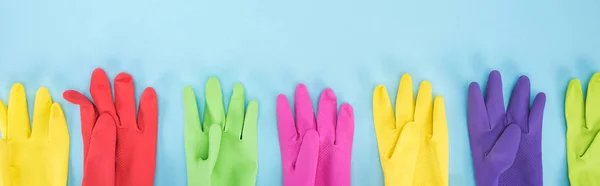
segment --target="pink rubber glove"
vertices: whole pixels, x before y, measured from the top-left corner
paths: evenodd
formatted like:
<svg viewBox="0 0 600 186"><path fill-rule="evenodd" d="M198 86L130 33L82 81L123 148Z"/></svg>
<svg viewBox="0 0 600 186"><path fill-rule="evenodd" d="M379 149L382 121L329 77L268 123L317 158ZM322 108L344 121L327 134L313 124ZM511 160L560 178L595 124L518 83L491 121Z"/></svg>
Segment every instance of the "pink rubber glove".
<svg viewBox="0 0 600 186"><path fill-rule="evenodd" d="M351 181L350 176L350 170L354 123L353 108L348 104L342 104L339 115L337 113L337 104L336 97L331 89L326 89L322 94L319 101L318 114L316 120L314 113L310 97L305 85L299 84L296 90L295 97L295 108L296 120L294 121L287 98L283 95L279 95L277 102L277 115L281 150L284 169L284 186L304 186L308 185L323 186L349 186ZM315 156L318 156L316 168L314 164ZM314 148L318 143L318 151ZM314 176L315 167L316 169L316 176ZM318 135L318 142L315 141Z"/></svg>

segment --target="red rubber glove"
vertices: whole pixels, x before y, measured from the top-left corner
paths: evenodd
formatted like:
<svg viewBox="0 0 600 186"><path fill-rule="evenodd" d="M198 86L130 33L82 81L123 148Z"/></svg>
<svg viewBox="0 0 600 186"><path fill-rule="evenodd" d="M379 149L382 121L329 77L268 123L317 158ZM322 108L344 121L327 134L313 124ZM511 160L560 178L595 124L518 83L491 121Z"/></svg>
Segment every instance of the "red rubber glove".
<svg viewBox="0 0 600 186"><path fill-rule="evenodd" d="M110 83L106 73L100 68L94 70L91 81L90 92L93 99L93 103L82 94L73 90L64 91L63 97L71 103L80 105L81 120L84 149L84 171L83 186L105 186L109 185L122 186L152 186L154 181L158 111L156 94L153 88L145 88L139 106L138 116L136 121L134 87L132 76L126 73L119 73L114 81L115 91L115 100L114 104Z"/></svg>

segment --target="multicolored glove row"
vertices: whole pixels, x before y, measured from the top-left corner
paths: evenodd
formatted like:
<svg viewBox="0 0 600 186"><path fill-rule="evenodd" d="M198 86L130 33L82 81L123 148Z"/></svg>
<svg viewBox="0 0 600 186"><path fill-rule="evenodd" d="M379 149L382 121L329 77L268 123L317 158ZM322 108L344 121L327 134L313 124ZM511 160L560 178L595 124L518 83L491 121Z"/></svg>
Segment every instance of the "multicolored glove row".
<svg viewBox="0 0 600 186"><path fill-rule="evenodd" d="M129 74L121 73L114 80L114 92L108 77L102 69L96 69L92 75L90 89L91 100L78 91L70 90L64 92L63 99L80 106L81 124L84 148L84 186L152 186L154 182L158 120L158 105L156 91L147 87L140 98L137 115L136 110L133 79ZM531 92L529 79L524 75L518 79L505 110L502 81L499 71L491 71L484 95L478 83L472 82L468 89L468 111L467 122L476 182L478 186L543 186L541 135L546 95L539 92L530 105ZM432 97L432 86L427 80L421 83L415 100L412 77L406 74L401 77L394 108L385 86L376 86L373 95L373 118L385 186L448 186L448 147L449 141L444 100L441 96ZM255 186L258 166L257 138L258 104L254 99L246 105L245 93L242 84L235 84L226 112L219 80L213 77L206 83L202 122L195 93L190 86L183 88L185 140L188 186ZM346 103L339 107L335 93L330 89L325 89L320 95L316 114L306 86L300 83L296 89L292 108L287 97L282 94L277 97L276 113L282 162L283 186L351 186L351 158L354 133L354 114L352 106ZM2 135L0 142L0 186L53 186L66 185L67 180L70 139L65 118L60 105L53 102L47 89L42 87L37 91L31 127L25 91L22 85L17 83L11 88L8 107L0 100L0 128ZM600 146L594 141L600 130L600 73L596 73L589 83L585 102L579 80L575 79L569 83L565 103L565 113L567 124L567 149L570 183L575 186L600 185Z"/></svg>

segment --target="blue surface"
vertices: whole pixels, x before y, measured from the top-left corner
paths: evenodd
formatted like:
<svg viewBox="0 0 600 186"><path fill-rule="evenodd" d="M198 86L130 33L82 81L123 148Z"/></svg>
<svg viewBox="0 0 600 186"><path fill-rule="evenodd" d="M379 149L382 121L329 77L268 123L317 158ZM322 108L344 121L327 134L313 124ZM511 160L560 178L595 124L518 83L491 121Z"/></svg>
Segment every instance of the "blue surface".
<svg viewBox="0 0 600 186"><path fill-rule="evenodd" d="M544 91L548 95L543 132L544 181L547 186L568 185L565 149L564 93L570 78L581 78L585 84L593 72L600 70L600 1L586 0L481 1L469 0L447 1L402 1L384 0L366 1L318 0L298 1L260 0L240 1L229 0L219 1L160 0L94 1L57 0L51 1L0 1L0 97L6 101L12 82L22 82L31 101L38 86L47 86L55 100L62 104L67 116L71 138L69 185L80 185L82 177L82 146L78 108L61 98L62 91L69 89L87 91L92 70L102 66L112 78L121 71L132 73L139 97L144 86L153 86L158 92L160 115L157 163L155 185L186 185L183 131L183 109L181 91L185 85L193 85L199 94L209 76L218 76L228 98L235 82L244 83L248 98L259 101L259 169L257 186L281 185L280 157L275 117L275 100L278 93L292 95L297 82L307 84L315 102L321 90L332 87L341 102L348 102L355 107L356 127L352 164L352 183L358 186L375 186L383 184L372 118L371 99L373 88L378 84L386 85L388 90L395 91L402 73L410 73L416 82L426 79L432 81L434 93L443 95L446 101L450 141L450 186L474 185L466 123L466 100L468 83L474 80L484 84L491 69L502 71L506 101L517 76L524 74L531 77L533 92Z"/></svg>

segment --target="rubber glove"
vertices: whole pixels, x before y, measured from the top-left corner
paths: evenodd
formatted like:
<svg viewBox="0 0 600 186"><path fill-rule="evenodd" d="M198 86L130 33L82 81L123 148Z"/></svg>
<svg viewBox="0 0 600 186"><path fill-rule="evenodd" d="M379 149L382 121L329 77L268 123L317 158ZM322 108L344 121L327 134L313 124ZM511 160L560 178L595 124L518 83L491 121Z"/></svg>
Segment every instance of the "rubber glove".
<svg viewBox="0 0 600 186"><path fill-rule="evenodd" d="M396 110L395 115L389 96L385 87L380 85L375 88L373 99L373 113L380 158L386 186L435 185L448 185L448 132L446 120L444 101L441 96L436 96L432 104L432 89L428 80L421 83L418 93L416 106L414 100L411 75L404 74L401 79L396 98Z"/></svg>
<svg viewBox="0 0 600 186"><path fill-rule="evenodd" d="M192 185L189 179L193 179L194 185L206 185L211 182L212 185L221 185L225 186L232 185L240 186L249 185L255 185L258 164L257 141L257 131L258 105L256 101L252 100L248 105L248 110L244 111L245 106L244 89L242 85L238 83L234 87L233 93L229 103L227 115L225 117L223 97L219 81L215 77L211 77L208 81L205 92L206 102L204 114L205 125L201 128L194 94L192 88L188 87L184 90L186 107L186 127L194 129L192 130L186 130L186 149L187 157L193 157L191 153L199 154L200 158L207 160L212 163L196 165L190 163L198 160L188 159L188 185ZM214 138L212 133L222 133L222 138ZM201 132L210 126L210 131L209 135ZM199 167L191 171L189 167ZM213 146L217 146L214 150L209 148ZM211 177L198 176L196 175L206 175Z"/></svg>
<svg viewBox="0 0 600 186"><path fill-rule="evenodd" d="M352 107L349 104L343 103L338 114L337 109L337 103L335 93L330 89L324 90L320 98L319 103L317 117L315 117L310 97L305 85L298 84L295 95L295 112L296 116L295 123L287 98L283 95L279 95L277 99L277 113L279 137L282 156L282 162L285 186L303 186L307 185L326 186L331 186L350 185L350 168L353 136L354 130L354 116ZM316 167L316 177L313 185L311 178L314 176L314 157L318 155ZM318 151L315 150L315 144L318 144ZM318 136L318 142L315 142L316 136Z"/></svg>
<svg viewBox="0 0 600 186"><path fill-rule="evenodd" d="M136 113L134 85L131 75L124 73L118 74L114 81L115 88L114 93L114 102L110 83L106 73L99 68L93 71L90 87L90 93L93 99L93 103L79 92L72 90L65 91L62 96L68 101L74 104L80 105L80 110L84 151L84 177L83 186L100 186L111 185L113 178L115 186L151 186L154 182L154 176L156 152L156 140L158 120L158 109L156 92L151 88L146 88L142 94L136 120Z"/></svg>
<svg viewBox="0 0 600 186"><path fill-rule="evenodd" d="M544 108L546 98L544 93L538 93L530 109L530 82L526 76L521 76L517 82L511 96L508 108L505 113L501 77L499 71L492 71L489 76L486 91L485 101L478 84L474 82L470 84L468 95L468 128L476 181L479 186L515 185L542 186L541 135Z"/></svg>
<svg viewBox="0 0 600 186"><path fill-rule="evenodd" d="M600 185L600 169L597 168L600 166L600 150L599 142L594 142L600 129L600 94L600 73L595 73L589 82L587 92L587 99L584 101L581 85L578 79L572 80L569 84L566 96L565 105L565 113L567 125L567 148L568 168L570 184L574 186L581 186Z"/></svg>
<svg viewBox="0 0 600 186"><path fill-rule="evenodd" d="M53 102L47 89L43 87L37 90L34 108L33 122L30 130L30 121L28 111L25 91L23 85L16 83L11 89L9 99L8 110L2 101L0 101L0 128L3 138L0 143L0 161L4 161L2 169L2 185L45 186L63 186L67 184L69 149L69 136L66 121L62 110L59 104Z"/></svg>

